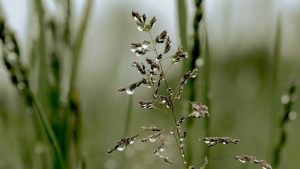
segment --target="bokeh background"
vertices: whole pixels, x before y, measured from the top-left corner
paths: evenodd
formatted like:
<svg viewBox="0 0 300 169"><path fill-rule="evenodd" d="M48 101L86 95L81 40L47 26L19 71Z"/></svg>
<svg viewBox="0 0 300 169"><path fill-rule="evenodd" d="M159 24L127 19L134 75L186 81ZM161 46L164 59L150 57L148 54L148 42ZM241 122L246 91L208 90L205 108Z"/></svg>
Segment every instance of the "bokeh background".
<svg viewBox="0 0 300 169"><path fill-rule="evenodd" d="M276 120L274 130L270 128L270 109L272 59L275 51L276 29L280 18L281 35L280 42L280 57L278 87L278 94L283 95L286 91L286 83L290 80L295 80L299 85L300 71L300 1L294 0L279 1L240 0L208 0L203 3L205 10L205 23L209 40L209 47L211 62L210 86L211 106L211 136L228 136L241 139L240 145L215 146L211 150L211 160L209 164L209 168L233 168L254 169L260 167L252 164L242 165L228 156L248 153L260 159L270 160L268 149L270 144L278 144L279 122L283 115L283 107L278 96L276 117L272 118ZM158 20L152 33L157 34L166 28L172 41L173 53L180 43L180 36L177 1L173 0L126 0L94 0L88 25L80 56L76 82L82 114L82 152L86 161L87 168L124 169L181 168L175 149L170 146L166 153L174 159L175 164L170 165L153 156L152 152L155 145L151 144L136 144L122 152L106 155L106 151L123 137L124 128L129 96L115 91L119 88L128 85L140 78L136 71L131 65L134 60L139 60L130 50L130 43L144 40L148 38L145 34L138 31L134 22L131 17L131 11L135 10L148 16L156 16ZM28 113L16 89L11 83L4 65L0 63L0 168L6 169L11 168L17 169L26 168L27 163L32 163L33 168L41 168L39 151L44 144L34 138L36 130L31 119L32 114ZM30 68L30 59L32 42L38 36L37 19L33 0L22 1L16 0L1 0L1 15L5 17L8 24L15 33L20 44L22 61ZM134 133L142 126L156 125L166 126L164 116L158 112L140 109L137 100L151 98L151 93L145 88L140 88L133 96L133 110L130 132ZM282 151L280 169L296 169L300 167L299 156L300 148L299 119L296 118L285 126L288 133L287 141ZM192 132L193 137L194 159L196 164L201 162L202 158L203 144L197 140L203 137L203 120L196 120ZM79 26L86 0L73 0L71 8L71 32L77 33ZM187 14L187 38L189 49L193 44L193 18L195 10L194 0L186 0ZM52 17L60 19L62 9L58 8L55 0L43 0L47 19ZM183 64L179 64L169 75L171 86L175 86L183 74ZM200 77L197 81L197 99L200 100L202 82ZM273 140L268 139L270 130L277 132ZM297 101L292 109L299 113L300 105Z"/></svg>

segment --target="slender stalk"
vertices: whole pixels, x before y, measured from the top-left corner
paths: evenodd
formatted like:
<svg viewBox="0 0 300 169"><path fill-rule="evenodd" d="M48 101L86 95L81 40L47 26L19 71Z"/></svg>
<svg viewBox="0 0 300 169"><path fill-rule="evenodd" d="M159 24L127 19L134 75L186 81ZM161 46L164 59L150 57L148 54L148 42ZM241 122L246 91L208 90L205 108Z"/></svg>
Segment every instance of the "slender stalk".
<svg viewBox="0 0 300 169"><path fill-rule="evenodd" d="M279 142L275 148L273 155L273 165L272 165L274 169L278 168L281 158L281 154L282 150L286 143L287 139L287 133L286 126L289 121L292 120L294 120L289 117L291 112L292 113L292 107L295 100L293 100L293 98L296 92L296 87L293 81L291 83L288 90L288 95L286 95L290 98L289 101L290 102L284 103L284 113L279 125L280 129L280 138Z"/></svg>
<svg viewBox="0 0 300 169"><path fill-rule="evenodd" d="M187 23L186 17L187 19L187 12L186 5L184 0L177 0L178 17L179 28L180 34L181 44L184 50L187 50L187 31L186 27Z"/></svg>
<svg viewBox="0 0 300 169"><path fill-rule="evenodd" d="M31 91L30 90L29 94L32 99L33 103L33 107L39 118L41 122L43 128L48 139L48 140L52 147L57 161L60 166L61 169L65 169L65 166L61 151L60 147L59 146L58 142L54 133L51 127L44 114L39 107L39 106L36 101L34 96L33 95Z"/></svg>
<svg viewBox="0 0 300 169"><path fill-rule="evenodd" d="M202 0L195 0L196 11L195 12L193 24L194 32L193 39L194 37L194 42L192 50L192 55L190 60L189 61L189 70L192 70L196 68L196 62L197 58L201 56L201 47L199 33L199 24L202 18L202 10L201 8ZM191 101L195 101L196 97L196 88L195 79L190 79L188 83L190 92L189 93L189 100ZM193 150L191 142L192 138L193 137L189 137L188 139L187 137L187 150L188 154L187 163L190 164L193 162ZM188 119L186 124L187 126L187 130L191 130L193 123L192 119ZM188 112L191 112L191 108L190 107Z"/></svg>
<svg viewBox="0 0 300 169"><path fill-rule="evenodd" d="M132 107L133 97L131 94L128 99L128 103L127 107L126 118L124 130L124 134L123 134L125 138L127 135L128 135L130 127L132 114Z"/></svg>
<svg viewBox="0 0 300 169"><path fill-rule="evenodd" d="M39 84L38 92L39 100L41 100L42 105L44 108L48 108L49 104L48 96L49 92L49 81L47 73L46 50L46 44L45 26L45 22L44 18L45 14L43 4L44 3L40 0L35 0L36 9L38 14L39 30L38 50L39 64L38 84Z"/></svg>
<svg viewBox="0 0 300 169"><path fill-rule="evenodd" d="M74 132L75 133L74 137L76 156L78 164L78 165L85 165L82 161L81 152L81 132L82 124L81 126L82 121L81 116L81 112L79 108L79 104L78 99L77 92L76 88L74 84L76 80L76 78L78 67L82 46L84 39L88 22L90 17L93 1L94 0L88 0L84 9L83 16L79 29L75 38L75 42L72 46L72 51L73 61L72 65L70 81L69 86L69 105L74 114L75 119L75 123ZM68 14L69 16L70 10L70 1L68 1ZM69 33L68 27L65 31L65 35Z"/></svg>
<svg viewBox="0 0 300 169"><path fill-rule="evenodd" d="M202 96L202 100L203 104L204 104L210 108L210 115L212 111L211 109L210 96L209 97L210 89L210 70L211 64L210 59L209 44L207 32L206 31L205 44L204 56L203 75L203 81ZM209 137L210 135L210 118L205 118L205 128L204 126L205 132L205 137ZM205 156L210 157L210 152L208 148L207 147L204 151Z"/></svg>
<svg viewBox="0 0 300 169"><path fill-rule="evenodd" d="M274 140L276 137L277 125L276 123L278 115L279 103L279 95L278 91L279 79L280 61L280 57L281 29L281 16L279 15L276 28L274 51L273 57L271 74L270 101L270 109L269 120L270 118L269 125L270 123L269 130L269 139L268 143L269 147L269 158L272 158L272 155L274 147ZM274 161L273 164L275 163Z"/></svg>
<svg viewBox="0 0 300 169"><path fill-rule="evenodd" d="M186 156L184 152L185 151L181 151L179 137L180 139L180 134L177 128L177 121L174 109L173 102L171 99L171 112L173 120L176 130L176 132L177 136L173 134L174 137L177 144L178 149L180 153L181 158L186 169L188 168L188 164L186 162ZM162 74L164 81L164 83L167 89L169 88L166 77L165 78L164 70L163 72L161 61L159 61L160 71L161 75ZM157 58L159 55L156 48L155 43L153 39L152 35L149 31L149 33L153 47L155 51ZM169 93L169 98L171 98L170 94Z"/></svg>
<svg viewBox="0 0 300 169"><path fill-rule="evenodd" d="M76 38L75 36L75 41L72 47L73 57L73 64L71 73L70 88L72 88L74 82L76 77L79 60L79 57L81 53L81 50L84 39L87 26L89 20L93 2L93 0L88 0L86 5L80 27L78 31Z"/></svg>

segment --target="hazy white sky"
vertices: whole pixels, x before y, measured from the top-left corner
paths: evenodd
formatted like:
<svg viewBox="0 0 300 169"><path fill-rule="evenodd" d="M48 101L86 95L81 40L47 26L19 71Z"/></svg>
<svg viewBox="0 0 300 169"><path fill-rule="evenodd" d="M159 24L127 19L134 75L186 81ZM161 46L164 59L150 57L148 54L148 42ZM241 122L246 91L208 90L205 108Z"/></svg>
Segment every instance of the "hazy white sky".
<svg viewBox="0 0 300 169"><path fill-rule="evenodd" d="M221 56L228 53L244 51L260 48L268 48L271 52L274 44L275 29L279 11L282 16L282 49L283 57L291 57L300 59L299 55L300 51L299 45L300 43L300 0L263 0L208 0L205 6L207 13L207 17L206 21L211 45L211 50L213 54ZM118 19L127 22L131 21L130 14L130 10L136 10L145 13L149 16L158 16L160 29L167 29L174 42L178 42L179 33L178 33L176 0L94 0L93 10L83 56L84 55L90 59L84 59L82 64L90 65L84 68L93 72L98 66L97 59L100 60L108 56L104 55L99 56L99 53L104 52L110 57L114 57L121 54L112 52L111 45L116 42L116 37L107 38L112 29L118 32L124 32L125 38L127 30L122 29L122 24L113 23ZM30 0L0 0L3 10L10 25L16 31L18 38L23 46L26 44L27 28L33 25L27 27L29 14L29 10L33 9L29 4ZM74 0L74 20L76 24L80 18L83 7L86 0ZM188 10L190 15L188 24L189 30L189 37L192 37L192 21L194 9L193 0L186 0L188 5ZM54 0L46 0L46 8L55 13ZM109 64L103 65L103 70L106 69ZM111 28L116 26L121 28ZM95 45L95 40L99 41ZM92 51L92 53L86 53Z"/></svg>

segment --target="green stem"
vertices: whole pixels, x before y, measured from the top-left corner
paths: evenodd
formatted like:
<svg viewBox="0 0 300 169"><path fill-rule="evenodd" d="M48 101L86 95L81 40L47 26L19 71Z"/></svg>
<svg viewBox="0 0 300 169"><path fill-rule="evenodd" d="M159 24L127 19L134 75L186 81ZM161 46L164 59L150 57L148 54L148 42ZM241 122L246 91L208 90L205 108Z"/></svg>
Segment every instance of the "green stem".
<svg viewBox="0 0 300 169"><path fill-rule="evenodd" d="M180 34L181 44L184 50L187 50L187 31L186 27L187 23L186 19L187 17L186 5L184 0L177 0L178 17L179 28Z"/></svg>
<svg viewBox="0 0 300 169"><path fill-rule="evenodd" d="M84 9L83 15L79 29L75 38L74 44L72 46L72 51L73 61L71 70L71 74L69 86L69 105L73 111L75 117L75 121L74 136L75 147L77 162L83 164L78 164L80 165L84 164L83 158L81 156L81 132L82 124L81 126L82 121L81 116L81 112L79 108L79 104L78 99L77 92L76 88L74 84L76 80L76 78L78 67L82 47L86 31L87 25L89 21L90 16L93 3L93 0L88 0ZM67 2L68 8L68 15L70 15L70 1ZM67 29L65 30L66 36L68 33L68 26L67 24Z"/></svg>
<svg viewBox="0 0 300 169"><path fill-rule="evenodd" d="M38 48L39 66L38 82L39 86L38 91L39 101L40 99L43 108L48 108L49 106L49 100L47 96L48 96L49 88L49 82L47 74L47 67L48 67L46 63L46 49L45 20L44 21L45 14L43 4L44 3L40 0L35 0L36 9L38 16L39 27L39 31Z"/></svg>
<svg viewBox="0 0 300 169"><path fill-rule="evenodd" d="M65 169L64 161L62 155L61 150L59 146L58 142L54 133L51 127L44 114L40 109L39 106L36 101L34 96L33 95L31 91L30 90L29 94L32 99L33 103L33 107L39 118L41 122L42 126L42 127L44 130L48 140L52 147L57 161L59 165L60 169Z"/></svg>
<svg viewBox="0 0 300 169"><path fill-rule="evenodd" d="M202 97L202 101L208 108L209 106L210 115L212 111L211 109L210 96L210 70L211 65L209 48L209 44L207 32L206 31L205 46L204 60L203 71L203 80ZM209 137L210 135L210 118L205 118L205 137ZM206 155L208 159L210 156L210 149L206 148L204 151L205 157Z"/></svg>
<svg viewBox="0 0 300 169"><path fill-rule="evenodd" d="M194 33L193 38L194 36L194 42L192 50L192 55L190 60L189 58L189 70L192 70L196 68L196 62L197 58L201 56L201 47L199 33L199 24L202 18L202 11L201 6L202 0L195 0L196 11L194 17L194 19L193 23ZM189 100L191 101L195 101L196 97L196 86L195 82L196 82L194 78L193 78L189 80L189 91L190 89L189 96ZM188 154L187 163L190 164L193 162L193 149L191 144L192 142L192 137L188 137L190 138L187 138L187 150ZM187 127L187 131L188 129L190 131L193 125L193 123L192 119L188 119L186 123ZM190 107L188 112L190 112L192 111Z"/></svg>
<svg viewBox="0 0 300 169"><path fill-rule="evenodd" d="M287 140L287 134L286 125L290 120L289 116L291 111L292 111L292 108L294 100L290 100L287 104L284 105L284 114L282 118L279 126L280 128L280 138L279 142L275 148L273 156L273 165L272 165L274 169L278 168L281 158L281 154L283 147L284 147ZM288 92L288 97L291 98L296 92L296 88L294 82L292 82L289 87Z"/></svg>
<svg viewBox="0 0 300 169"><path fill-rule="evenodd" d="M128 101L128 105L127 109L126 118L124 130L124 137L128 136L129 131L132 117L132 107L133 97L134 96L130 95Z"/></svg>
<svg viewBox="0 0 300 169"><path fill-rule="evenodd" d="M276 123L278 115L279 103L279 95L278 90L280 62L280 57L281 29L281 16L279 15L277 23L276 31L274 48L274 52L272 64L271 77L270 106L270 118L269 125L270 123L269 130L269 139L268 143L269 147L269 158L273 157L272 156L273 151L274 147L274 140L276 137L277 125ZM273 165L275 162L274 160Z"/></svg>

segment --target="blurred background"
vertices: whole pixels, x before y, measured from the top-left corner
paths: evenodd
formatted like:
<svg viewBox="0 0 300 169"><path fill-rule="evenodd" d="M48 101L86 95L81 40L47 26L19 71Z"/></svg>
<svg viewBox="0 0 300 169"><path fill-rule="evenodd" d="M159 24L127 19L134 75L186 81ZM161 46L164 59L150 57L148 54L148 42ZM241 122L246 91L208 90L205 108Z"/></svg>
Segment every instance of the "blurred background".
<svg viewBox="0 0 300 169"><path fill-rule="evenodd" d="M182 168L176 149L170 145L166 152L174 162L173 166L152 155L155 144L134 144L123 152L115 152L106 156L106 151L111 148L123 137L129 96L123 93L117 93L116 90L140 79L140 76L131 65L134 60L142 61L130 51L130 44L148 39L146 34L137 30L136 25L131 16L132 10L144 13L150 18L156 15L157 21L152 31L155 36L166 28L172 42L172 53L181 43L178 1L170 0L159 1L135 0L126 1L118 0L71 0L69 5L60 0L0 0L0 13L9 28L14 32L20 47L22 62L28 70L31 87L36 96L54 127L57 119L51 117L51 113L56 111L53 100L67 104L69 93L76 90L70 98L71 104L73 97L80 111L71 109L76 115L64 119L70 120L76 134L76 118L80 117L80 141L66 141L61 137L61 144L70 143L70 148L65 150L73 160L77 156L72 147L80 142L80 158L88 168L123 169ZM207 33L209 44L210 70L210 90L211 136L227 136L241 139L240 145L219 145L211 148L211 160L208 165L209 168L228 168L254 169L260 167L252 164L242 164L228 157L233 155L246 154L253 155L260 159L271 161L273 157L268 151L278 144L281 131L280 121L284 116L284 106L281 102L282 97L287 91L287 83L293 79L299 85L300 71L300 1L294 0L279 1L239 0L224 1L220 0L208 1L201 2L204 12L199 31L201 40ZM10 81L8 72L1 61L0 71L0 169L39 168L53 168L51 161L51 150L47 144L43 131L35 121L32 113L23 102L18 91ZM299 161L300 139L299 131L300 127L299 118L292 117L284 126L288 136L282 149L279 169L298 169L300 165ZM139 109L138 100L151 98L151 93L145 88L141 88L133 95L132 116L129 133L135 133L140 127L149 125L166 126L164 116L154 110ZM196 164L201 163L205 147L198 139L204 137L204 120L195 120L192 131L193 160ZM186 20L187 50L191 52L193 45L195 4L194 0L186 0ZM171 86L175 87L187 68L185 64L178 64L168 76ZM49 75L53 60L52 53L56 53L61 66L58 70L59 82L55 81L55 75ZM201 101L203 79L201 75L196 81L196 100ZM275 54L280 58L276 68L277 73L276 80L272 81ZM59 95L51 95L52 88L57 82ZM299 113L300 106L299 102L295 102L292 109ZM73 68L76 75L73 85L67 86L72 80ZM78 66L74 66L74 55L78 56ZM181 106L177 112L185 113L185 107ZM276 82L276 95L271 89ZM49 104L46 99L49 95L53 96ZM70 159L70 168L76 167ZM47 57L41 60L43 52ZM65 108L58 108L58 113ZM44 39L40 38L43 31ZM271 110L277 111L272 115ZM76 116L77 111L82 115ZM269 138L271 132L274 137ZM206 55L202 52L202 58ZM206 33L203 29L205 24Z"/></svg>

